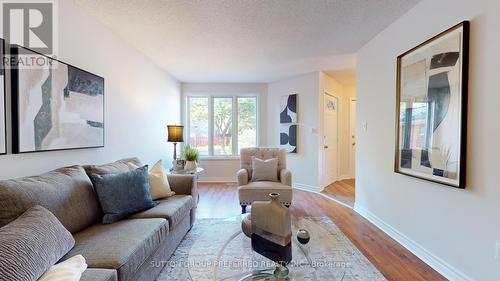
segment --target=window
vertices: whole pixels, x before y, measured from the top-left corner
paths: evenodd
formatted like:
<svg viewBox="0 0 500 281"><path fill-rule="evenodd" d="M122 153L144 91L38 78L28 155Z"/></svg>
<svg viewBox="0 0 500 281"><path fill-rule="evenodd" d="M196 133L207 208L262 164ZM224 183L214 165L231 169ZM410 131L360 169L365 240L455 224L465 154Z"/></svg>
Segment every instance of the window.
<svg viewBox="0 0 500 281"><path fill-rule="evenodd" d="M257 96L187 96L187 111L188 133L189 145L198 149L201 156L233 156L238 155L241 148L257 146Z"/></svg>

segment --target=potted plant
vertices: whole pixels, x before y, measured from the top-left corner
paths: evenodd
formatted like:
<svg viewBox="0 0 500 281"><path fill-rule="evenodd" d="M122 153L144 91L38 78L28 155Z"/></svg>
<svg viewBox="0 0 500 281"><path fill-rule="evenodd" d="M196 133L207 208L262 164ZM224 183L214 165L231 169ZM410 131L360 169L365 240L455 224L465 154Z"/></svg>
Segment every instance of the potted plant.
<svg viewBox="0 0 500 281"><path fill-rule="evenodd" d="M197 162L199 157L199 153L198 150L187 145L188 146L185 146L183 153L183 155L186 161L184 168L186 171L195 170L197 166Z"/></svg>

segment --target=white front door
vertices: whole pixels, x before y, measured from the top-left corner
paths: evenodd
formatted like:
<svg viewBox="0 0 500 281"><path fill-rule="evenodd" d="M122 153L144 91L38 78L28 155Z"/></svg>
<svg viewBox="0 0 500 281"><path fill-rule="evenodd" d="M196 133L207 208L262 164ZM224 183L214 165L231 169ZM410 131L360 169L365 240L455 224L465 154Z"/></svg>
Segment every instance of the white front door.
<svg viewBox="0 0 500 281"><path fill-rule="evenodd" d="M326 186L338 180L338 169L339 165L338 160L338 116L339 118L338 110L339 102L338 98L327 93L324 93L324 129L323 144L324 180L323 185Z"/></svg>
<svg viewBox="0 0 500 281"><path fill-rule="evenodd" d="M350 148L349 160L350 166L350 174L352 178L355 178L355 163L356 141L356 100L351 98L350 103L350 139L349 137L350 144L349 142Z"/></svg>

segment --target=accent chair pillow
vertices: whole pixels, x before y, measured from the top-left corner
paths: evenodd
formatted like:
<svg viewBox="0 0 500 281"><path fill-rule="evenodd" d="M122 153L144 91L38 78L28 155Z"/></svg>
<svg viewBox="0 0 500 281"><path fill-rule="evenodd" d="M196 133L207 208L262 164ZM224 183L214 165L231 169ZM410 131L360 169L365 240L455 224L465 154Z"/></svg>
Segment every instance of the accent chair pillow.
<svg viewBox="0 0 500 281"><path fill-rule="evenodd" d="M133 214L156 206L158 203L153 201L149 190L148 169L147 165L140 168L126 172L121 173L107 174L103 175L93 174L91 176L104 215L102 220L103 224L108 224L116 222Z"/></svg>
<svg viewBox="0 0 500 281"><path fill-rule="evenodd" d="M269 181L278 182L278 158L273 158L265 160L260 159L252 156L252 181Z"/></svg>
<svg viewBox="0 0 500 281"><path fill-rule="evenodd" d="M37 205L29 209L16 219L0 229L0 280L37 280L41 276L53 265L73 248L75 241L71 234L50 211L41 206Z"/></svg>
<svg viewBox="0 0 500 281"><path fill-rule="evenodd" d="M151 169L149 172L149 186L152 199L156 200L169 197L175 195L175 192L172 191L169 184L167 174L163 165L163 161L159 160ZM131 169L135 169L140 168L131 162L127 163L127 164Z"/></svg>

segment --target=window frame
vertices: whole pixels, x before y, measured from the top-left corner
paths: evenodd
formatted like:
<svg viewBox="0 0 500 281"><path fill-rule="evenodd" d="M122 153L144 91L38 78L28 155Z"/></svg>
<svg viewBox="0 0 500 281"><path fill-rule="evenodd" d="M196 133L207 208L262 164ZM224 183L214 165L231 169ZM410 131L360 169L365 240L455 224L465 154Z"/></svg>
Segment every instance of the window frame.
<svg viewBox="0 0 500 281"><path fill-rule="evenodd" d="M214 159L212 160L233 159L240 157L238 146L238 123L239 113L238 98L255 98L256 106L256 141L255 139L256 146L260 146L260 96L255 93L226 93L228 94L220 93L188 93L185 97L185 123L187 140L184 145L189 144L190 136L190 98L208 98L208 156L204 155L200 155L200 159L207 160ZM214 155L214 145L213 141L214 133L214 98L232 98L232 124L231 128L232 140L232 154L228 155Z"/></svg>

